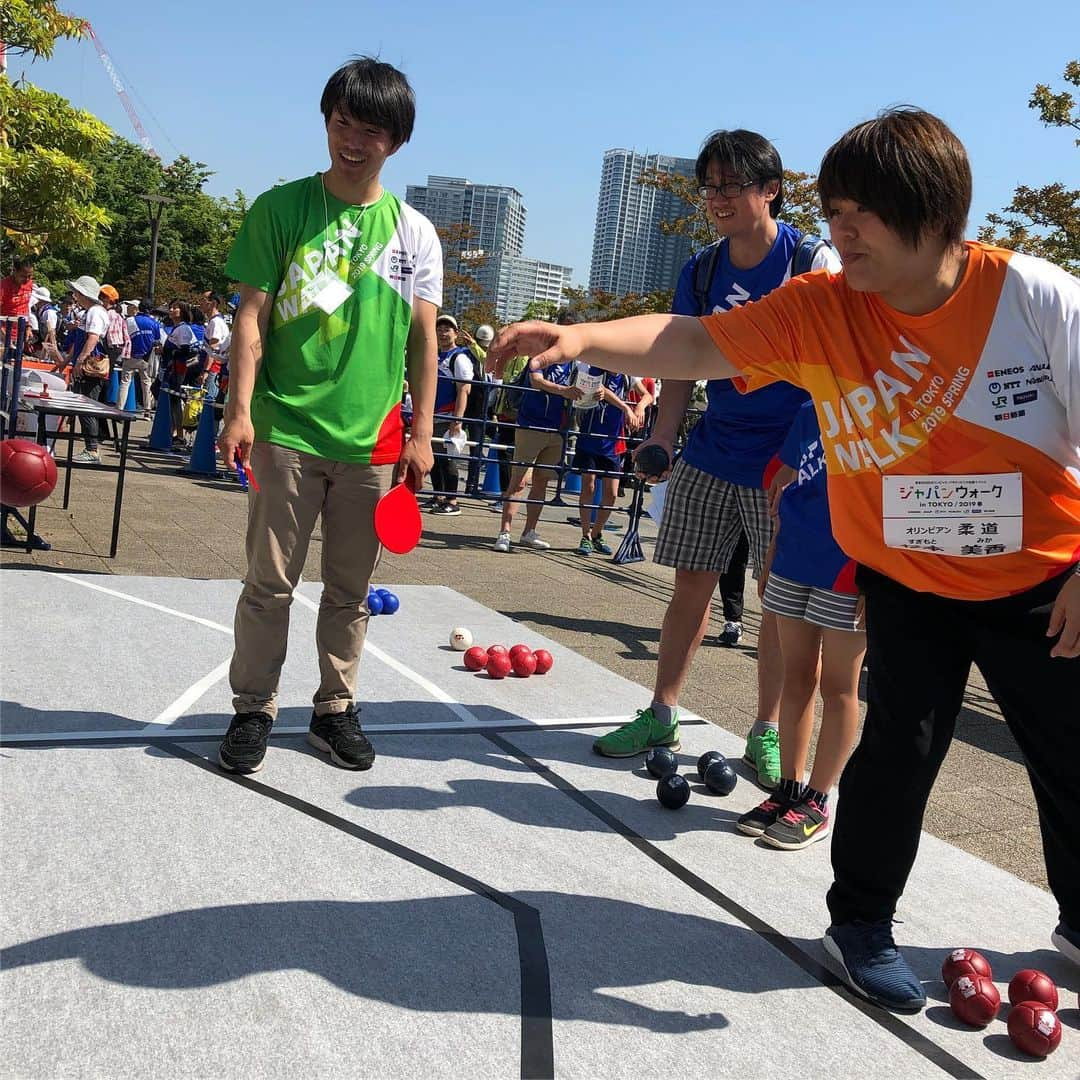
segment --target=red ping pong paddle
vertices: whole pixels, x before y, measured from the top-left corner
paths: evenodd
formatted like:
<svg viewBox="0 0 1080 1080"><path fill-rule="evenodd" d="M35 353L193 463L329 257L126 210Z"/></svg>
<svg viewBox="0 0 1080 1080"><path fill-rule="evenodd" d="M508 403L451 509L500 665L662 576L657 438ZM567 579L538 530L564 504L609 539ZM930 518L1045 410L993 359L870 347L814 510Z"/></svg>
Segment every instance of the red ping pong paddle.
<svg viewBox="0 0 1080 1080"><path fill-rule="evenodd" d="M422 535L422 521L415 493L415 481L410 468L402 482L397 483L377 502L374 514L374 527L378 539L383 546L393 553L404 554L414 549Z"/></svg>

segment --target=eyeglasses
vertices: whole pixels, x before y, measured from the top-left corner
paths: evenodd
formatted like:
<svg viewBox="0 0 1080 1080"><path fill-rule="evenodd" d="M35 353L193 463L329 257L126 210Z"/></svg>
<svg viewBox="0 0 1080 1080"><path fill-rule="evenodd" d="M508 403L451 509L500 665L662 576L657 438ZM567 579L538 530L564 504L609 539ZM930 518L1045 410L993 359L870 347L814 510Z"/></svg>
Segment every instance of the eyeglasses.
<svg viewBox="0 0 1080 1080"><path fill-rule="evenodd" d="M743 183L733 181L718 185L702 185L696 190L699 197L708 200L721 195L729 199L733 199L741 195L744 190L761 182L757 180L753 180Z"/></svg>

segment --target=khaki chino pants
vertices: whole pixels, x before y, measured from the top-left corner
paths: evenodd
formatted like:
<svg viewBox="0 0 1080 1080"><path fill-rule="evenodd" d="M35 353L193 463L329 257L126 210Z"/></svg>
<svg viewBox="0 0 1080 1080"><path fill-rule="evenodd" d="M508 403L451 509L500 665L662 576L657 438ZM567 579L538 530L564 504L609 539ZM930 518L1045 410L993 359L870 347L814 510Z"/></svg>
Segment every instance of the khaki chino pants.
<svg viewBox="0 0 1080 1080"><path fill-rule="evenodd" d="M372 526L376 501L390 488L395 465L371 466L337 462L263 442L255 442L250 461L260 492L250 491L246 548L248 567L234 620L235 646L229 674L236 713L265 712L275 718L280 672L286 656L292 593L300 579L316 520L322 517L322 592L315 631L321 682L313 700L317 715L342 712L354 701L358 668L368 622L366 600L369 584L382 552Z"/></svg>

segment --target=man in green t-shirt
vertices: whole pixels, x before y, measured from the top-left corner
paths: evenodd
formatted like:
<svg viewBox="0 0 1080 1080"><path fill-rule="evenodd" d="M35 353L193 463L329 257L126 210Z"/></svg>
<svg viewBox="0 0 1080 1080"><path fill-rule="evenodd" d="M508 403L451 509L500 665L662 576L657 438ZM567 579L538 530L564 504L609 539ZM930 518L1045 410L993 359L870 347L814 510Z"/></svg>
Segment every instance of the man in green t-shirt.
<svg viewBox="0 0 1080 1080"><path fill-rule="evenodd" d="M292 594L302 572L315 522L321 516L323 589L316 629L320 674L308 739L342 768L367 769L376 757L358 722L354 702L357 672L368 620L366 593L381 551L372 519L378 498L409 473L418 488L432 465L431 437L437 361L435 320L442 293L442 252L433 224L380 185L380 168L411 136L415 114L414 94L403 74L387 64L361 57L345 65L329 79L321 98L331 164L327 171L267 190L251 205L229 256L225 272L241 284L230 349L231 383L219 444L226 467L250 466L257 485L249 491L248 568L235 616L235 648L230 673L236 713L220 748L219 762L228 772L251 773L261 769L276 708L278 681L285 656ZM406 364L413 405L411 438L405 442L400 407Z"/></svg>

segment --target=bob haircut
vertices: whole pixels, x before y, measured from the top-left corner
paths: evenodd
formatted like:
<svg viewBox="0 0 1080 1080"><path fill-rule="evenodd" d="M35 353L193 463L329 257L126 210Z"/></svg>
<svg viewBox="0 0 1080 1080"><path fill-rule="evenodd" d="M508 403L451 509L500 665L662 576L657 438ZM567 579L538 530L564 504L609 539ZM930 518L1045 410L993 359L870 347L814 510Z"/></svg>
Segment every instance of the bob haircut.
<svg viewBox="0 0 1080 1080"><path fill-rule="evenodd" d="M387 130L397 148L410 140L415 120L415 95L406 77L394 67L370 57L356 57L341 67L331 76L322 93L320 108L327 125L335 108L345 115L357 120L374 124Z"/></svg>
<svg viewBox="0 0 1080 1080"><path fill-rule="evenodd" d="M831 200L848 199L871 210L912 248L918 248L930 231L938 231L947 247L962 242L972 196L972 177L967 153L955 134L938 117L909 105L884 110L877 118L858 125L842 136L825 154L818 174L818 190L827 221Z"/></svg>
<svg viewBox="0 0 1080 1080"><path fill-rule="evenodd" d="M778 194L769 202L770 216L777 217L783 205L783 168L781 158L774 145L762 135L743 129L731 131L719 130L714 132L704 141L695 165L696 180L699 186L706 184L706 174L709 164L715 160L721 169L746 182L757 182L759 186L771 180L777 180L779 184Z"/></svg>

